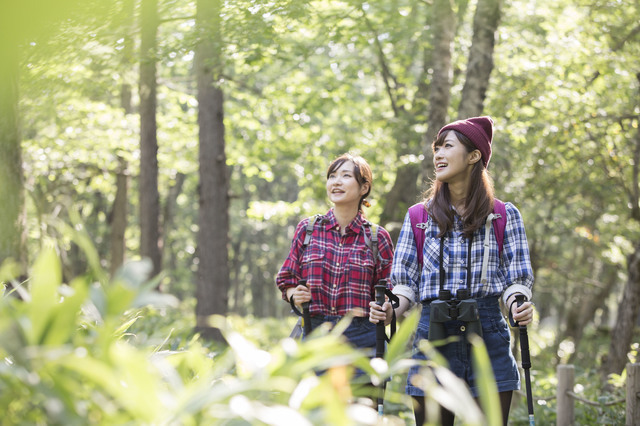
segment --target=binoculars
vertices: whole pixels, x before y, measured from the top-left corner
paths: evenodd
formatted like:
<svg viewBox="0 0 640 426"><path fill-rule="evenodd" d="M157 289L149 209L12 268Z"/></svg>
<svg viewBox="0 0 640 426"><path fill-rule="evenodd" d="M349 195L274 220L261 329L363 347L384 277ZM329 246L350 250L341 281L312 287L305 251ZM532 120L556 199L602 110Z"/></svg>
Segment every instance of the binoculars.
<svg viewBox="0 0 640 426"><path fill-rule="evenodd" d="M447 334L445 323L452 320L457 320L465 322L464 329L465 337L472 333L482 336L482 328L479 317L479 313L476 299L469 299L469 293L468 289L457 289L455 298L452 298L451 290L440 290L439 295L439 299L431 302L430 321L428 339L434 341L445 339Z"/></svg>

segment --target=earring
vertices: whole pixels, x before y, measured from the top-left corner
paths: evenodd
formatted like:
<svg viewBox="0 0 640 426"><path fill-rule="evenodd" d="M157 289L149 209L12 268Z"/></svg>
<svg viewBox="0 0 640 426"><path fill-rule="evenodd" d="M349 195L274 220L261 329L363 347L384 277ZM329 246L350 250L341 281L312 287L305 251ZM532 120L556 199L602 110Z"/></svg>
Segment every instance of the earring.
<svg viewBox="0 0 640 426"><path fill-rule="evenodd" d="M368 208L372 206L371 205L370 202L366 199L365 198L362 202L363 205Z"/></svg>

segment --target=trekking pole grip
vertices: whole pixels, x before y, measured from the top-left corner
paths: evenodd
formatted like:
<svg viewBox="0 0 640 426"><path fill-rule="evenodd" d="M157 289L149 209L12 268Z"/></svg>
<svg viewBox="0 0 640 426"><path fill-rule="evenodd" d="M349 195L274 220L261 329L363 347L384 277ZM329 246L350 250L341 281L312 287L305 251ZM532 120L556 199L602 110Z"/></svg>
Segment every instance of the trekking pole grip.
<svg viewBox="0 0 640 426"><path fill-rule="evenodd" d="M519 325L520 338L521 342L521 348L522 366L525 370L531 367L529 345L527 329L527 325ZM521 306L525 302L526 298L524 295L516 295L517 306Z"/></svg>
<svg viewBox="0 0 640 426"><path fill-rule="evenodd" d="M384 305L385 299L385 292L387 288L387 280L383 279L379 281L379 282L375 287L375 296L376 304L380 306Z"/></svg>
<svg viewBox="0 0 640 426"><path fill-rule="evenodd" d="M385 343L387 339L385 327L385 321L379 321L376 325L376 357L382 358L384 357ZM375 301L378 306L382 306L385 301L385 292L387 288L387 281L383 278L375 287Z"/></svg>

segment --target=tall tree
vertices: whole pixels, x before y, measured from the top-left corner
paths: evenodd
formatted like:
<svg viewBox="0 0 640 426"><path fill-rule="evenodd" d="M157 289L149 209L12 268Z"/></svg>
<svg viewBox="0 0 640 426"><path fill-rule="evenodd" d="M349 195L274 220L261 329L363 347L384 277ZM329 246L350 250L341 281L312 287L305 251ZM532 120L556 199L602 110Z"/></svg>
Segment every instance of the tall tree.
<svg viewBox="0 0 640 426"><path fill-rule="evenodd" d="M26 248L26 215L24 197L24 174L22 164L22 151L19 118L19 91L20 49L29 39L46 38L57 22L72 10L75 2L71 0L55 0L43 5L31 1L17 2L8 2L3 5L0 17L0 196L4 207L0 211L0 263L11 257L20 264L23 273L26 272L27 257Z"/></svg>
<svg viewBox="0 0 640 426"><path fill-rule="evenodd" d="M22 263L23 272L26 271L24 245L23 237L25 228L24 216L23 173L22 166L21 141L18 120L18 77L19 63L18 44L14 34L9 33L4 26L0 31L0 183L0 198L4 206L0 210L0 262L10 258Z"/></svg>
<svg viewBox="0 0 640 426"><path fill-rule="evenodd" d="M618 374L622 372L628 360L627 355L630 350L635 327L637 323L640 311L640 240L634 244L634 251L627 258L627 264L628 276L622 297L618 306L617 319L611 334L612 338L609 347L609 351L605 362L602 367L603 376L613 373ZM632 206L631 217L635 222L640 223L640 128L638 124L640 117L635 117L635 128L633 157L632 186L628 192L630 206ZM640 73L637 73L637 79L640 84Z"/></svg>
<svg viewBox="0 0 640 426"><path fill-rule="evenodd" d="M140 239L140 252L141 256L150 258L153 264L153 275L158 274L162 268L161 260L159 224L160 212L158 182L158 163L157 154L158 150L156 112L157 98L156 59L158 20L158 7L157 0L142 0L141 9L140 71L139 82L140 112L140 174L139 179Z"/></svg>
<svg viewBox="0 0 640 426"><path fill-rule="evenodd" d="M423 177L431 176L433 168L431 143L435 138L439 129L446 124L452 80L452 52L456 26L456 16L453 10L452 0L435 0L434 3L431 23L433 42L433 54L434 60L432 66L433 72L429 100L429 112L427 120L427 129L423 138Z"/></svg>
<svg viewBox="0 0 640 426"><path fill-rule="evenodd" d="M469 53L465 80L462 92L462 96L458 110L458 118L462 119L483 114L483 106L493 66L493 53L495 45L495 34L499 24L501 13L501 0L478 0L474 18L472 43Z"/></svg>
<svg viewBox="0 0 640 426"><path fill-rule="evenodd" d="M228 251L229 207L229 187L225 148L224 105L223 90L219 87L223 66L220 10L221 0L197 0L196 25L198 36L195 58L197 85L199 140L199 224L197 240L199 256L196 293L197 303L196 307L197 329L204 337L221 339L221 333L209 325L208 318L213 314L225 315L228 309L229 277Z"/></svg>
<svg viewBox="0 0 640 426"><path fill-rule="evenodd" d="M120 93L120 102L121 106L127 114L133 113L132 96L132 86L128 78L130 68L135 60L133 32L135 11L135 4L134 0L123 0L122 5L122 12L123 22L122 27L124 31L122 54L121 62L122 66L121 72L123 77L122 78Z"/></svg>
<svg viewBox="0 0 640 426"><path fill-rule="evenodd" d="M390 79L390 65L380 49L378 55L380 59L382 75L395 119L399 123L404 123L395 133L398 157L414 156L419 159L418 153L425 155L421 165L418 161L411 161L398 167L393 187L387 197L381 217L382 224L397 221L406 212L406 208L415 202L420 196L419 176L426 178L431 175L432 168L430 143L440 127L445 124L449 103L452 78L452 50L457 22L452 0L437 0L426 7L426 23L422 27L429 29L425 34L429 42L417 46L420 55L408 54L409 58L414 56L422 58L415 67L419 70L414 89L416 95L412 105L405 97L407 92L412 91L397 82L407 80L407 77ZM415 133L411 130L415 126L423 127L426 123L426 130L416 143L412 143L411 138ZM397 239L398 228L390 228L392 238Z"/></svg>
<svg viewBox="0 0 640 426"><path fill-rule="evenodd" d="M124 263L126 246L125 235L127 224L127 214L129 177L127 161L120 157L119 159L119 166L115 173L116 177L116 193L109 216L110 232L110 271L112 274Z"/></svg>

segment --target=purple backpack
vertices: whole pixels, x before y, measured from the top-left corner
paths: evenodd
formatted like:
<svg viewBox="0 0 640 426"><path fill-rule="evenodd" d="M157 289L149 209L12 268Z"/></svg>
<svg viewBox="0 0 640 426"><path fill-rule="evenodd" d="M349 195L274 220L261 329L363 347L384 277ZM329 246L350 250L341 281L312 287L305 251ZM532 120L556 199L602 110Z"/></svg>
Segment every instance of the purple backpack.
<svg viewBox="0 0 640 426"><path fill-rule="evenodd" d="M428 212L425 205L421 202L411 206L408 210L417 250L418 261L421 270L423 262L423 250L425 235L426 224L428 220ZM495 198L493 212L498 216L496 220L497 226L493 227L500 254L502 254L505 226L507 218L505 204L501 201Z"/></svg>

